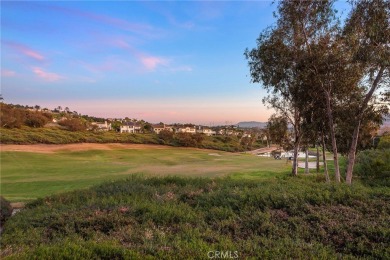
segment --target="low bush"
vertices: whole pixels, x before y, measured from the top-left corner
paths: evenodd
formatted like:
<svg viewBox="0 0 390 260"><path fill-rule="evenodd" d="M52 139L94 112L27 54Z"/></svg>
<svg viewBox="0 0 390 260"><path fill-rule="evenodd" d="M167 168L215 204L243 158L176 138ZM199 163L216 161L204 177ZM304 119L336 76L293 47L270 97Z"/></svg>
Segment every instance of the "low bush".
<svg viewBox="0 0 390 260"><path fill-rule="evenodd" d="M10 202L6 200L3 196L0 196L0 227L2 227L5 222L11 215L13 210L11 205Z"/></svg>
<svg viewBox="0 0 390 260"><path fill-rule="evenodd" d="M379 141L378 147L376 148L381 149L390 149L390 134L389 134L382 136Z"/></svg>
<svg viewBox="0 0 390 260"><path fill-rule="evenodd" d="M374 150L365 150L359 153L357 157L355 170L355 174L360 177L368 179L373 178L378 178L382 179L390 177L390 149L376 149Z"/></svg>
<svg viewBox="0 0 390 260"><path fill-rule="evenodd" d="M390 257L389 243L390 193L388 189L364 186L357 182L352 186L337 184L316 183L311 178L290 178L256 181L247 180L167 177L161 178L146 178L135 175L126 180L106 183L90 189L52 196L32 202L25 209L6 222L1 245L1 256L16 259L149 259L207 259L209 252L221 251L237 253L239 259L251 258L256 259L386 259Z"/></svg>
<svg viewBox="0 0 390 260"><path fill-rule="evenodd" d="M67 129L71 131L85 131L87 128L87 123L85 120L78 118L70 118L60 121L59 120L59 125L63 126Z"/></svg>

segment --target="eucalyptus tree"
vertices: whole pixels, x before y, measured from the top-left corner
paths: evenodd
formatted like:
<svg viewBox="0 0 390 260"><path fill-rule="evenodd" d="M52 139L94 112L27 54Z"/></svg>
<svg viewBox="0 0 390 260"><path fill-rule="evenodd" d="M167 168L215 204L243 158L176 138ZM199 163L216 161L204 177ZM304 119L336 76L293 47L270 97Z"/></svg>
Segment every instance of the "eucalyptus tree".
<svg viewBox="0 0 390 260"><path fill-rule="evenodd" d="M288 124L288 119L282 116L279 116L275 114L274 114L268 119L267 126L268 127L266 127L269 132L269 134L271 141L279 146L279 148L285 148L289 146Z"/></svg>
<svg viewBox="0 0 390 260"><path fill-rule="evenodd" d="M348 162L346 176L346 182L351 185L356 153L358 144L359 132L365 116L370 110L370 104L377 104L374 99L375 96L383 94L383 98L388 96L390 91L390 1L386 0L363 0L359 1L352 1L352 10L346 22L344 29L344 36L348 46L354 54L353 62L361 67L363 73L357 86L362 96L354 103L355 109L351 123L354 126L351 143L348 154Z"/></svg>
<svg viewBox="0 0 390 260"><path fill-rule="evenodd" d="M248 60L252 82L257 83L262 83L263 87L267 90L269 95L262 101L277 110L279 114L287 118L293 127L294 131L294 139L293 143L294 151L292 174L297 176L297 156L302 138L304 121L303 119L305 112L313 107L314 101L309 94L307 80L310 73L306 65L310 50L310 43L316 39L324 32L329 30L330 25L335 18L332 6L333 1L282 1L278 3L277 21L276 25L267 29L262 32L257 40L257 48L245 51L245 55ZM335 155L337 156L337 147ZM336 169L338 169L336 160Z"/></svg>

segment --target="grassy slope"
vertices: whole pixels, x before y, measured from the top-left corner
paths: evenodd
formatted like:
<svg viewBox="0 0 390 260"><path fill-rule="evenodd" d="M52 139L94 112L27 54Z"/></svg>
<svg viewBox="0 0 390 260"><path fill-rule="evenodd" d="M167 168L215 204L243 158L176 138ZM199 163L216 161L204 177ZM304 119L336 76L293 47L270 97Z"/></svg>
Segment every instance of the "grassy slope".
<svg viewBox="0 0 390 260"><path fill-rule="evenodd" d="M9 256L13 259L196 259L207 259L209 251L237 251L240 259L336 259L345 258L390 259L390 225L390 189L386 187L366 187L358 183L350 187L317 182L315 177L306 176L299 178L287 177L257 181L247 180L167 177L146 179L142 177L132 176L129 180L103 184L88 190L58 195L36 201L28 205L28 209L19 213L6 224L1 243L2 256Z"/></svg>
<svg viewBox="0 0 390 260"><path fill-rule="evenodd" d="M289 167L284 160L275 160L268 158L262 158L244 154L235 154L217 151L186 148L165 147L164 149L151 149L102 150L80 151L76 152L64 151L50 154L23 152L1 152L1 194L7 199L13 201L25 201L65 191L88 187L106 180L112 180L124 177L132 173L138 173L162 175L198 176L212 177L230 174L240 178L244 175L249 178L264 178L279 175L285 175L288 171Z"/></svg>

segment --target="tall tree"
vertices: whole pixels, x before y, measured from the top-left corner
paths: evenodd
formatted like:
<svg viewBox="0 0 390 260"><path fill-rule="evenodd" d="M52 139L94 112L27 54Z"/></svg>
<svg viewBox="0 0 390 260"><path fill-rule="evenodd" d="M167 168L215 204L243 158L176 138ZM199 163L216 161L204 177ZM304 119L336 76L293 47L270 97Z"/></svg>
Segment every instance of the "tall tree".
<svg viewBox="0 0 390 260"><path fill-rule="evenodd" d="M257 40L257 48L245 51L245 55L248 60L252 82L262 84L269 94L263 101L278 111L278 113L289 119L294 129L294 153L292 174L297 176L297 156L302 138L303 134L303 117L306 111L313 105L313 101L308 94L307 75L308 71L304 64L307 62L307 53L310 47L310 39L316 39L321 32L328 30L329 25L334 18L334 14L332 8L333 1L283 1L279 3L277 15L278 20L276 26L269 28L262 32Z"/></svg>
<svg viewBox="0 0 390 260"><path fill-rule="evenodd" d="M354 62L362 67L363 73L358 86L362 94L361 99L357 102L351 123L354 127L351 143L348 154L348 162L346 174L346 182L351 185L353 171L358 143L359 133L364 115L367 113L369 105L375 95L381 88L384 89L384 94L388 95L390 88L390 1L382 0L362 0L360 1L352 1L352 10L347 20L344 32L345 37L348 44L354 53Z"/></svg>
<svg viewBox="0 0 390 260"><path fill-rule="evenodd" d="M343 100L350 100L350 96L355 94L355 86L359 79L360 70L358 66L353 66L350 61L351 54L345 47L345 42L339 36L339 32L336 26L330 30L325 32L316 39L307 41L308 47L306 68L307 69L310 81L315 88L311 91L312 97L316 102L325 108L325 114L327 119L329 135L331 141L335 171L335 177L337 182L341 182L341 177L338 159L338 148L336 134L336 123L339 109L340 107L349 108L349 105L343 106ZM319 111L324 111L321 107ZM318 88L319 91L314 91Z"/></svg>
<svg viewBox="0 0 390 260"><path fill-rule="evenodd" d="M278 116L274 114L269 118L267 123L267 127L271 141L279 146L279 148L283 148L288 147L289 140L288 131L288 119L282 116Z"/></svg>

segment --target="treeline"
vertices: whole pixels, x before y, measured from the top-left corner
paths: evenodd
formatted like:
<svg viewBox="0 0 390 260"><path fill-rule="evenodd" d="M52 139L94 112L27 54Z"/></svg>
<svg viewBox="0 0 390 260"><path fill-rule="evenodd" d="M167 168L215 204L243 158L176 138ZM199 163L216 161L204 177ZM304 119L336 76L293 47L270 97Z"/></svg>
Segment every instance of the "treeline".
<svg viewBox="0 0 390 260"><path fill-rule="evenodd" d="M347 165L345 175L345 182L351 184L356 155L360 148L370 147L363 142L370 142L373 134L389 110L390 90L390 2L383 0L350 1L351 10L344 22L340 23L341 17L334 8L334 1L280 1L277 10L277 23L262 32L257 40L257 47L246 51L252 82L259 83L268 91L269 95L263 99L264 103L277 111L278 116L289 122L293 130L293 140L290 144L294 150L292 173L296 177L298 164L297 154L300 149L314 143L320 145L333 153L334 171L336 183L341 181L340 165L338 155L343 153L347 158ZM325 176L329 179L325 164Z"/></svg>

